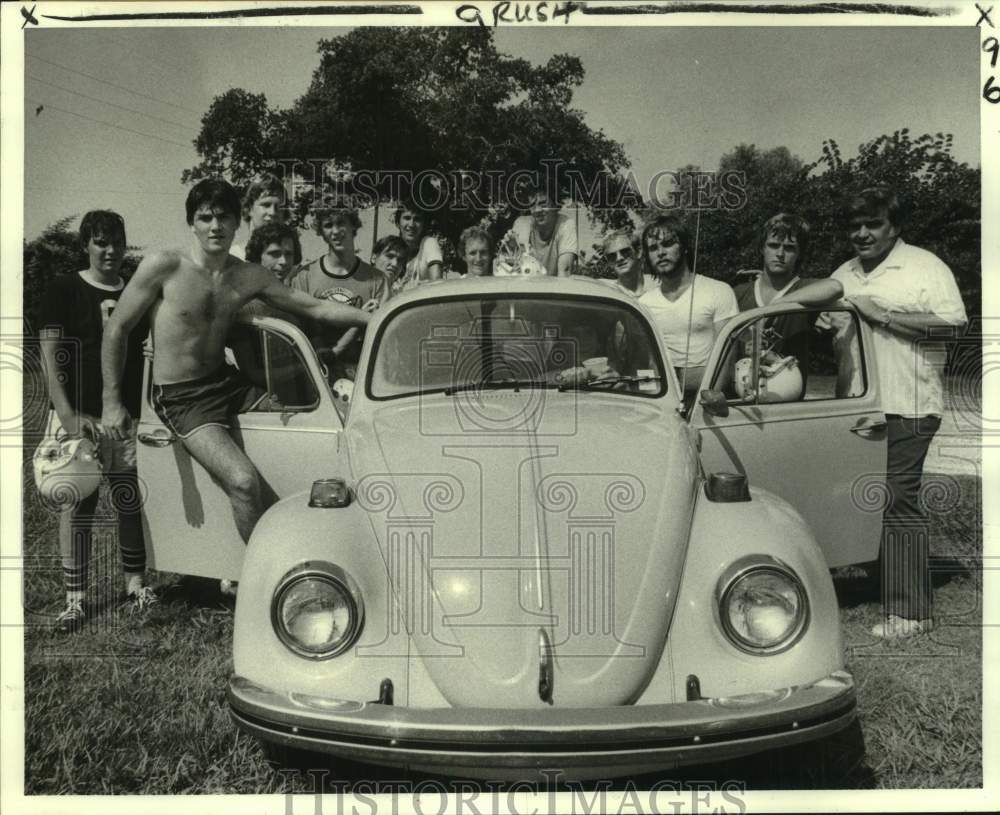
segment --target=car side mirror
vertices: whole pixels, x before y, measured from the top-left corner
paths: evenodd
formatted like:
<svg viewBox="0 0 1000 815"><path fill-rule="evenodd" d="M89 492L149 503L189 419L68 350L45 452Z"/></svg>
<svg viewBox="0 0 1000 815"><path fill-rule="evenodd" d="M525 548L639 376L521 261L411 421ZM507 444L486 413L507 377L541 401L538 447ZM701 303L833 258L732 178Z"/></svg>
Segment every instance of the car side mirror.
<svg viewBox="0 0 1000 815"><path fill-rule="evenodd" d="M705 389L700 392L700 398L699 403L707 414L723 418L729 416L729 406L725 395L720 391L709 389Z"/></svg>

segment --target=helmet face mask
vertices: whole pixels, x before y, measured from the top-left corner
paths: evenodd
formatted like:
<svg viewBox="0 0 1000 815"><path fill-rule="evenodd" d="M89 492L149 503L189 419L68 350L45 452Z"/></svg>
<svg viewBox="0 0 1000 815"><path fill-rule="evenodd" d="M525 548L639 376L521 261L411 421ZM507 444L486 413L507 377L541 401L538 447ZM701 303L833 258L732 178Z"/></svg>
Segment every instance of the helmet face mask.
<svg viewBox="0 0 1000 815"><path fill-rule="evenodd" d="M35 483L41 497L47 505L62 509L70 508L96 492L101 482L103 471L99 449L91 439L85 437L60 440L50 439L42 442L36 450L33 460L33 467Z"/></svg>

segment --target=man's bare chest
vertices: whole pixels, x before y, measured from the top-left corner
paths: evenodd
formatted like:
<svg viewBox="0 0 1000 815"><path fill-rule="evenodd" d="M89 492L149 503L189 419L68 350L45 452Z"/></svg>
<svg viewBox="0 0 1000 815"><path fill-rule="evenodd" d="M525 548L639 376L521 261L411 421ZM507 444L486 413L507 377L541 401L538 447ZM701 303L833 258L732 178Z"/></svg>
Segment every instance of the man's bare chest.
<svg viewBox="0 0 1000 815"><path fill-rule="evenodd" d="M218 275L209 275L190 272L176 275L164 288L164 304L175 319L186 324L210 324L231 319L244 302L251 296L232 274Z"/></svg>

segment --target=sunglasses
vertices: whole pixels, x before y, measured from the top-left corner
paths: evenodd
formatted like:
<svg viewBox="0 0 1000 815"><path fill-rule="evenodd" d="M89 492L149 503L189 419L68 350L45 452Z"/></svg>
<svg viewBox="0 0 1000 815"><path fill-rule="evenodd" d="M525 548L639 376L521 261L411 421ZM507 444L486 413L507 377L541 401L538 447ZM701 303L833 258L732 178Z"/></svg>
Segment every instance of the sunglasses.
<svg viewBox="0 0 1000 815"><path fill-rule="evenodd" d="M618 251L613 251L606 253L605 257L612 262L616 262L620 259L626 260L633 258L633 250L630 248L625 248Z"/></svg>

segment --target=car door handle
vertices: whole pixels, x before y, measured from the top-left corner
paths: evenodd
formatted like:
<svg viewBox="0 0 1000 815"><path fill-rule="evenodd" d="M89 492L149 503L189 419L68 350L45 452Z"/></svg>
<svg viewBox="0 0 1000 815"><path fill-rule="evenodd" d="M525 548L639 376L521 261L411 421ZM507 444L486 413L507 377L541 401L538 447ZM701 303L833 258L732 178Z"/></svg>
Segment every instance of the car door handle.
<svg viewBox="0 0 1000 815"><path fill-rule="evenodd" d="M887 427L887 422L884 420L874 420L866 417L862 419L854 426L850 428L851 432L866 438L885 430Z"/></svg>
<svg viewBox="0 0 1000 815"><path fill-rule="evenodd" d="M139 442L147 446L162 448L172 444L177 437L167 431L155 431L152 433L140 432L137 437Z"/></svg>

